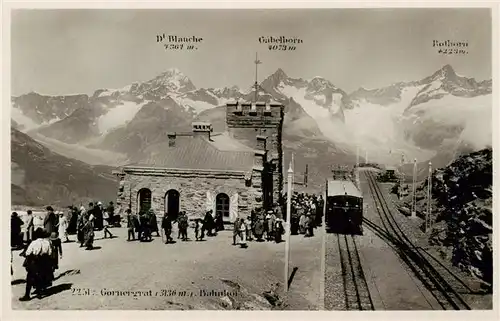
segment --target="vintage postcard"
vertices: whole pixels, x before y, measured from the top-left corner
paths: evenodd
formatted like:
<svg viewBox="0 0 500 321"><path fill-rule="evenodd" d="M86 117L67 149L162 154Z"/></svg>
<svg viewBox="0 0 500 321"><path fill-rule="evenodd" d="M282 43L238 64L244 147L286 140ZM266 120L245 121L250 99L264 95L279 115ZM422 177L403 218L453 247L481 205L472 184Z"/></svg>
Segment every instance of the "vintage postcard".
<svg viewBox="0 0 500 321"><path fill-rule="evenodd" d="M8 164L10 204L3 204L10 216L10 263L10 280L6 300L12 312L36 310L193 310L326 311L397 311L494 310L493 170L494 66L494 7L434 8L369 8L361 6L346 8L169 8L165 7L59 8L10 8L8 14L10 79L4 111L10 131Z"/></svg>

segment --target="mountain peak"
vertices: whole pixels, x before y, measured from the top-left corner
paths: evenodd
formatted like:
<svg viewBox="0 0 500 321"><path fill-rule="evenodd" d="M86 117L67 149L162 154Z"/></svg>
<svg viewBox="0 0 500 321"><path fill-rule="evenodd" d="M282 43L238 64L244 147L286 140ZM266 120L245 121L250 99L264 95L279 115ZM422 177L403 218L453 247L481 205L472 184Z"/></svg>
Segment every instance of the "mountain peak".
<svg viewBox="0 0 500 321"><path fill-rule="evenodd" d="M436 72L434 73L433 78L438 77L448 78L457 76L453 68L450 64L447 64L444 66Z"/></svg>
<svg viewBox="0 0 500 321"><path fill-rule="evenodd" d="M287 78L289 77L286 74L283 70L284 69L278 68L279 69L275 71L273 75L275 77L280 79Z"/></svg>

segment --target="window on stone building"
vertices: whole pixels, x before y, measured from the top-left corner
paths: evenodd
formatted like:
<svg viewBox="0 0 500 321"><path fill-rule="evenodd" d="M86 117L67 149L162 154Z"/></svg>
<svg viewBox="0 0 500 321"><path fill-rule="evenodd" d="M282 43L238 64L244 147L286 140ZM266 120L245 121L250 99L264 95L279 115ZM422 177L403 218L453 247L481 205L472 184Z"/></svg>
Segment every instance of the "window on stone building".
<svg viewBox="0 0 500 321"><path fill-rule="evenodd" d="M223 219L224 218L229 218L230 214L230 200L228 195L223 193L221 193L217 195L216 200L216 214L222 214Z"/></svg>
<svg viewBox="0 0 500 321"><path fill-rule="evenodd" d="M173 189L170 189L165 195L165 211L171 219L175 220L178 218L180 207L180 196L178 191Z"/></svg>
<svg viewBox="0 0 500 321"><path fill-rule="evenodd" d="M152 208L151 207L151 194L152 196L151 190L147 189L148 188L144 188L138 191L138 213L147 211Z"/></svg>

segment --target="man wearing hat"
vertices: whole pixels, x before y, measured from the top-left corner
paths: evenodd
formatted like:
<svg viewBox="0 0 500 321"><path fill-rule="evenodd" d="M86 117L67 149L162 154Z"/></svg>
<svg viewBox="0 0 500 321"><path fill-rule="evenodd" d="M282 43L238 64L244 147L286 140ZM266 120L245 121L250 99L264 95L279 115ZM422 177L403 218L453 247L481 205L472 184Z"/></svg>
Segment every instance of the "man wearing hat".
<svg viewBox="0 0 500 321"><path fill-rule="evenodd" d="M47 209L47 213L44 219L44 223L43 223L45 231L49 235L53 232L57 232L56 227L58 223L58 219L54 212L54 210L51 206L47 206L46 211Z"/></svg>

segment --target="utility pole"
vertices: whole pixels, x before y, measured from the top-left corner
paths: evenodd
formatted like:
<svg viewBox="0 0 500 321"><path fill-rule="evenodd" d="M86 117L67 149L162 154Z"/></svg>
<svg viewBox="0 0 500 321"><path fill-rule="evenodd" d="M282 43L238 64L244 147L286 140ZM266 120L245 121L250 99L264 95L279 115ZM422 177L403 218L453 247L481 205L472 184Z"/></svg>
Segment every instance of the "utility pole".
<svg viewBox="0 0 500 321"><path fill-rule="evenodd" d="M414 162L413 173L412 192L412 206L411 217L414 218L416 217L416 185L417 167L417 160L415 157Z"/></svg>
<svg viewBox="0 0 500 321"><path fill-rule="evenodd" d="M357 145L356 148L356 167L359 167L359 145Z"/></svg>
<svg viewBox="0 0 500 321"><path fill-rule="evenodd" d="M368 158L368 152L369 151L365 150L365 163L368 164L369 163Z"/></svg>
<svg viewBox="0 0 500 321"><path fill-rule="evenodd" d="M404 175L404 154L402 154L401 157L400 175L399 198L401 201L403 197L403 193Z"/></svg>
<svg viewBox="0 0 500 321"><path fill-rule="evenodd" d="M304 178L304 186L307 187L308 181L308 164L306 164Z"/></svg>
<svg viewBox="0 0 500 321"><path fill-rule="evenodd" d="M290 249L290 234L291 212L291 202L292 186L293 174L292 163L291 161L288 169L287 196L287 211L285 229L285 261L284 282L285 292L288 292L288 283L289 271Z"/></svg>
<svg viewBox="0 0 500 321"><path fill-rule="evenodd" d="M428 185L427 196L427 209L425 223L425 232L427 232L430 228L431 209L432 209L431 203L432 197L432 164L433 163L429 162Z"/></svg>

